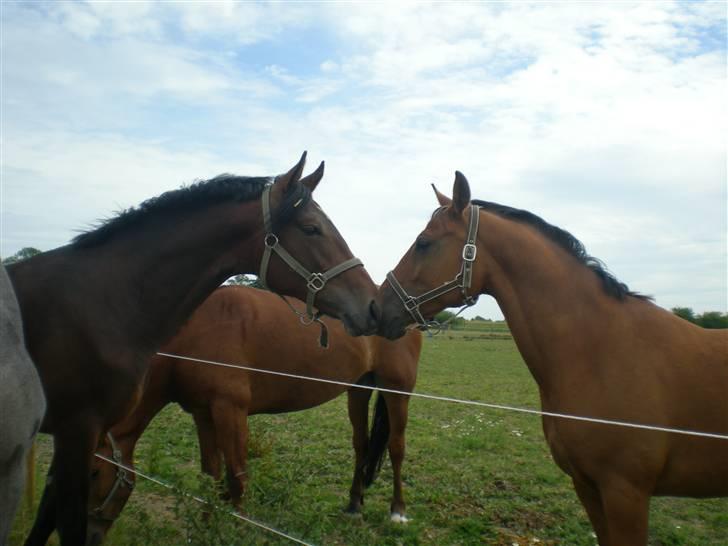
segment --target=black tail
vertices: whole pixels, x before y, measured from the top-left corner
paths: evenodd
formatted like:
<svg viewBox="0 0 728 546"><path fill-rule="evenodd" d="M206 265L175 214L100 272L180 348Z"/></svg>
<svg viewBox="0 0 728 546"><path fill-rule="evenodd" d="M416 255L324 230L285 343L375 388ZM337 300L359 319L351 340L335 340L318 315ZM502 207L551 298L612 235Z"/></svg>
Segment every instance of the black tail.
<svg viewBox="0 0 728 546"><path fill-rule="evenodd" d="M378 393L374 411L372 426L366 455L364 463L364 486L369 487L376 478L382 466L386 449L388 445L390 430L387 406L384 398L381 393Z"/></svg>

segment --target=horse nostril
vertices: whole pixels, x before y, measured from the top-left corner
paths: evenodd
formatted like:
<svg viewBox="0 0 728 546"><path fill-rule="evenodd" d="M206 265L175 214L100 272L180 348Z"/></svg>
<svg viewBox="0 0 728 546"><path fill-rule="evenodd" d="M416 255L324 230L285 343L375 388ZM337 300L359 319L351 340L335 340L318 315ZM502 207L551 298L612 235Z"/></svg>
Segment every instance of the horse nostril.
<svg viewBox="0 0 728 546"><path fill-rule="evenodd" d="M376 322L380 322L379 321L381 317L381 312L375 300L372 300L369 307L370 315Z"/></svg>

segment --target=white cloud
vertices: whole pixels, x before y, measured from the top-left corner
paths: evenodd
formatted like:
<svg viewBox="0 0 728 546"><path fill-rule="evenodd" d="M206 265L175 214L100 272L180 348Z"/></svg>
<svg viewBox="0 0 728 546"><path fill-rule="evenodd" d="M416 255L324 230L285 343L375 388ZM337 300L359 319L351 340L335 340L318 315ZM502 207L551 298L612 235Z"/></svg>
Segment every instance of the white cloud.
<svg viewBox="0 0 728 546"><path fill-rule="evenodd" d="M49 11L14 8L4 22L4 187L18 224L44 226L58 211L30 206L37 198L21 185L40 179L46 192L76 191L77 203L63 201L75 220L69 229L108 213L117 201L125 207L184 181L228 171L271 175L288 167L304 149L327 162L327 174L317 196L378 281L394 265L422 227L435 204L428 185L434 181L448 194L455 168L466 172L475 196L528 209L569 230L635 289L656 294L663 305L690 305L698 309L726 309L726 133L725 10L721 5L672 3L590 4L589 11L576 4L263 4L258 3L168 4L63 4ZM4 249L9 228L14 245L32 244L5 222ZM276 47L270 59L250 58L247 51L263 52L267 43ZM101 187L94 182L96 171L110 174ZM694 290L693 279L708 293ZM285 49L290 39L298 49Z"/></svg>

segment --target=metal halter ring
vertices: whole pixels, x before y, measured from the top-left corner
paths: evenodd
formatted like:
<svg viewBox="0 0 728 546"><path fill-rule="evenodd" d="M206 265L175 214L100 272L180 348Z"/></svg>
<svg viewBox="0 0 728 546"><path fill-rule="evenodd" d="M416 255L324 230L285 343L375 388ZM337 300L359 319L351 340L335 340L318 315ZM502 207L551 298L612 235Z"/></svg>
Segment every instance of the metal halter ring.
<svg viewBox="0 0 728 546"><path fill-rule="evenodd" d="M265 246L269 248L272 248L278 245L279 241L278 236L273 233L267 233L264 239Z"/></svg>
<svg viewBox="0 0 728 546"><path fill-rule="evenodd" d="M474 262L476 258L477 254L477 245L470 243L464 245L462 253L462 257L464 261L469 262Z"/></svg>
<svg viewBox="0 0 728 546"><path fill-rule="evenodd" d="M314 272L310 276L307 280L307 288L312 292L317 292L323 289L326 283L327 279L322 273Z"/></svg>

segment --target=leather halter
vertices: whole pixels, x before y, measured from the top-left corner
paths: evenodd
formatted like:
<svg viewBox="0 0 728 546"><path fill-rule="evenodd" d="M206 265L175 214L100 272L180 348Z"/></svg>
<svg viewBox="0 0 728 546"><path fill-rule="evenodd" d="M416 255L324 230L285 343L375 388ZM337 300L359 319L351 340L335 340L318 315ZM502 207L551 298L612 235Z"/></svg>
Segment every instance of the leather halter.
<svg viewBox="0 0 728 546"><path fill-rule="evenodd" d="M261 200L263 204L263 224L265 228L265 247L258 277L265 288L269 288L266 277L273 252L305 280L308 291L306 298L306 315L309 323L313 322L321 315L313 310L316 295L323 290L329 280L356 266L364 265L359 258L351 258L322 273L313 273L307 269L286 250L281 244L273 230L270 211L270 193L271 185L265 187ZM300 203L296 203L293 207L297 207Z"/></svg>
<svg viewBox="0 0 728 546"><path fill-rule="evenodd" d="M396 278L393 271L388 272L386 277L394 291L400 299L406 309L421 329L438 328L442 325L434 321L426 321L420 310L421 305L453 290L460 290L463 297L463 306L455 316L461 313L465 308L475 305L478 299L478 295L472 296L467 293L471 286L473 265L477 255L476 241L478 232L479 220L479 209L478 205L470 204L470 219L467 237L462 252L462 263L460 271L452 280L444 283L438 287L418 296L410 296Z"/></svg>
<svg viewBox="0 0 728 546"><path fill-rule="evenodd" d="M106 435L112 449L112 459L116 464L116 474L115 481L109 492L99 506L89 511L88 515L96 519L114 522L117 517L107 517L103 515L103 511L113 498L118 490L121 486L126 486L132 491L136 483L128 474L126 470L119 465L123 465L122 453L109 431Z"/></svg>

